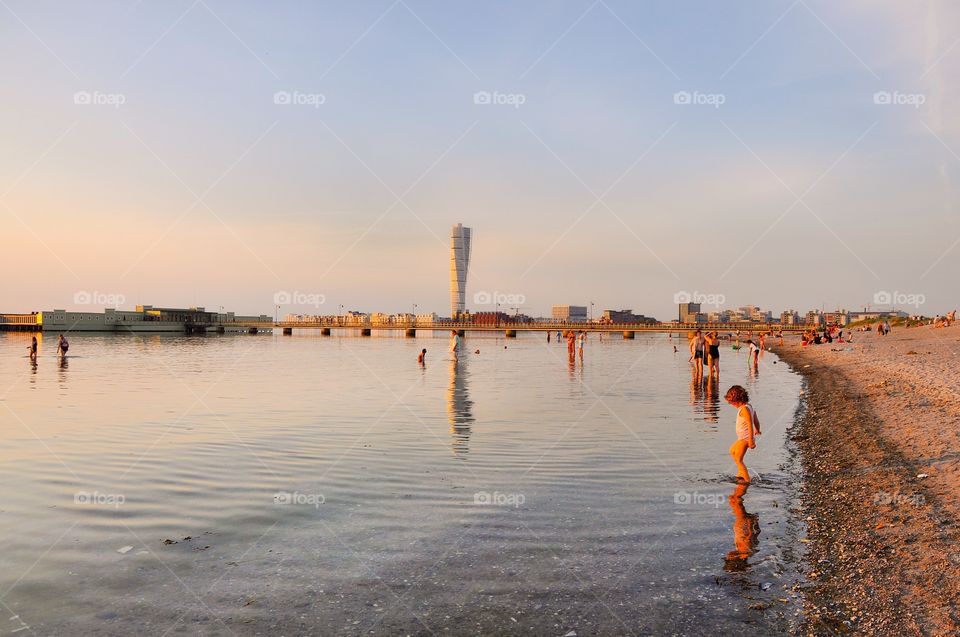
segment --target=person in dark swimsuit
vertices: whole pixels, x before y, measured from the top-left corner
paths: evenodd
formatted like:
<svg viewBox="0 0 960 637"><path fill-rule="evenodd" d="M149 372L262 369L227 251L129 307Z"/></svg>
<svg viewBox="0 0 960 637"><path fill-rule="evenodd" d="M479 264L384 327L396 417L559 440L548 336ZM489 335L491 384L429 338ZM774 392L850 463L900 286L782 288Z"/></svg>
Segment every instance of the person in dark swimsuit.
<svg viewBox="0 0 960 637"><path fill-rule="evenodd" d="M718 379L719 377L719 362L720 358L719 343L719 338L718 333L715 331L707 335L706 340L708 347L708 353L709 359L708 368L708 372L711 376L715 373Z"/></svg>

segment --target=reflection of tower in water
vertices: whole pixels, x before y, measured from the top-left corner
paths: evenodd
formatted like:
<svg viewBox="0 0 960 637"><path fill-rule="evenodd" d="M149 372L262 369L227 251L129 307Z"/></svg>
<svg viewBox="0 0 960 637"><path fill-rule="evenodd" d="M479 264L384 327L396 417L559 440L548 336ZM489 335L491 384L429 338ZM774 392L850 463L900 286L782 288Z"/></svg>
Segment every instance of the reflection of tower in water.
<svg viewBox="0 0 960 637"><path fill-rule="evenodd" d="M455 359L450 361L450 380L447 393L447 408L451 437L451 444L454 454L465 454L468 450L469 439L471 432L471 423L475 421L472 412L473 403L468 396L468 378L465 361Z"/></svg>

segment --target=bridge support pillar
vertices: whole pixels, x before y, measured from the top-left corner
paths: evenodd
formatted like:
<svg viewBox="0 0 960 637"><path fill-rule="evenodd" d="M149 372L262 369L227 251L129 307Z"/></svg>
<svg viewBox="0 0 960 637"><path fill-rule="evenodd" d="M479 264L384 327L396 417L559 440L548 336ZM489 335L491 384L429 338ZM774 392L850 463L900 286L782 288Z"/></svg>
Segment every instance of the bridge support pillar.
<svg viewBox="0 0 960 637"><path fill-rule="evenodd" d="M364 336L371 336L371 329L369 328L362 328L361 331L361 335Z"/></svg>
<svg viewBox="0 0 960 637"><path fill-rule="evenodd" d="M248 327L248 333L251 334L257 334L258 332L258 328L254 327L250 327L249 329Z"/></svg>
<svg viewBox="0 0 960 637"><path fill-rule="evenodd" d="M292 335L292 332L293 328L289 327L286 327L282 328L282 334L286 336Z"/></svg>
<svg viewBox="0 0 960 637"><path fill-rule="evenodd" d="M405 336L408 337L415 337L416 335L416 330L413 328L407 328L405 331Z"/></svg>
<svg viewBox="0 0 960 637"><path fill-rule="evenodd" d="M633 331L624 331L623 334L623 338L631 340L635 338L635 332Z"/></svg>
<svg viewBox="0 0 960 637"><path fill-rule="evenodd" d="M321 335L326 336L330 336L331 334L331 329L327 327L328 328L321 328L321 332L320 330Z"/></svg>
<svg viewBox="0 0 960 637"><path fill-rule="evenodd" d="M509 329L505 331L505 336L508 338L516 338L517 334L516 330Z"/></svg>

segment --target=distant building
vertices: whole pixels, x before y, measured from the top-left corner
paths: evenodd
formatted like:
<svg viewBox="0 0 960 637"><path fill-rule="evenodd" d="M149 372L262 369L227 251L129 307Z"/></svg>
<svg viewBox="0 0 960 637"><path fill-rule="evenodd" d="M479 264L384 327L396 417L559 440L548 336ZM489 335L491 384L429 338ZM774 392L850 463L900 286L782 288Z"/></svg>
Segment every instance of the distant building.
<svg viewBox="0 0 960 637"><path fill-rule="evenodd" d="M465 299L471 247L471 229L458 224L451 229L450 283L451 313L455 319L466 311Z"/></svg>
<svg viewBox="0 0 960 637"><path fill-rule="evenodd" d="M782 325L795 325L799 323L799 315L794 310L788 310L781 313L780 321Z"/></svg>
<svg viewBox="0 0 960 637"><path fill-rule="evenodd" d="M652 323L656 322L655 319L641 315L634 314L631 310L609 310L604 310L600 318L601 323L608 324L629 324Z"/></svg>
<svg viewBox="0 0 960 637"><path fill-rule="evenodd" d="M554 305L552 308L552 318L557 321L583 323L587 321L587 306L559 305Z"/></svg>
<svg viewBox="0 0 960 637"><path fill-rule="evenodd" d="M497 325L512 321L512 318L508 314L498 311L495 312L487 311L485 312L476 312L471 315L471 323L478 325Z"/></svg>
<svg viewBox="0 0 960 637"><path fill-rule="evenodd" d="M689 302L687 303L679 303L679 311L678 318L681 323L690 323L703 322L701 321L697 321L697 316L701 311L701 304Z"/></svg>
<svg viewBox="0 0 960 637"><path fill-rule="evenodd" d="M417 314L414 321L418 324L430 324L436 322L439 318L436 313L422 314Z"/></svg>
<svg viewBox="0 0 960 637"><path fill-rule="evenodd" d="M844 310L839 310L837 311L823 314L826 325L833 325L844 326L849 323L849 318L848 313Z"/></svg>
<svg viewBox="0 0 960 637"><path fill-rule="evenodd" d="M817 310L810 310L806 315L805 320L805 324L818 326L823 324L823 317L821 313Z"/></svg>
<svg viewBox="0 0 960 637"><path fill-rule="evenodd" d="M870 311L855 311L847 312L847 317L849 322L865 320L876 320L882 318L909 318L909 313L900 310Z"/></svg>

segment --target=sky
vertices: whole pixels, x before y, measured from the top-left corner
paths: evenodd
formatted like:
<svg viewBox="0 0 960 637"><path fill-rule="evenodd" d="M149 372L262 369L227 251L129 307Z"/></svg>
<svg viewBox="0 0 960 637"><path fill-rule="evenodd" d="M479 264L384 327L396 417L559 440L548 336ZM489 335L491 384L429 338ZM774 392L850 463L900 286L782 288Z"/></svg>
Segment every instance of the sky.
<svg viewBox="0 0 960 637"><path fill-rule="evenodd" d="M246 314L290 313L331 314L346 310L449 313L449 234L458 221L474 229L466 306L546 315L554 303L625 309L667 320L675 318L677 298L702 298L707 310L755 304L772 311L877 307L887 298L904 309L931 315L958 307L960 124L960 5L943 0L782 0L653 2L628 0L267 2L204 0L43 1L0 0L0 266L0 312L137 305L222 307Z"/></svg>

